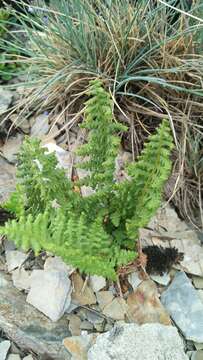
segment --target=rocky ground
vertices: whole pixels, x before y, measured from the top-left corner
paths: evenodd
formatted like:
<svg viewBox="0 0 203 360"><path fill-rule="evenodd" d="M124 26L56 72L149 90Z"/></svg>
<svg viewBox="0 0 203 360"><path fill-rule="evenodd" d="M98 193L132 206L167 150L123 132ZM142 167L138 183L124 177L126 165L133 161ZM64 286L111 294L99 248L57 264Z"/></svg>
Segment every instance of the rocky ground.
<svg viewBox="0 0 203 360"><path fill-rule="evenodd" d="M36 258L32 252L24 253L6 239L0 237L0 360L18 360L47 359L70 360L180 360L203 360L203 249L201 245L201 235L184 222L179 219L175 211L168 205L164 204L150 223L147 229L140 229L140 240L143 248L154 245L165 248L177 248L184 256L184 260L161 275L153 274L149 275L137 267L125 269L117 285L101 277L95 276L87 277L83 276L51 254L42 253ZM57 135L59 128L54 125L51 129L49 113L44 113L28 120L18 118L16 113L11 116L1 129L2 134L0 142L0 202L4 201L15 188L15 171L16 157L25 134L40 137L44 143L49 143L49 149L55 151L59 162L70 177L74 159L73 150L81 141L83 134L74 128L67 134L65 130L61 135ZM0 115L15 103L18 90L15 94L0 87ZM122 152L116 161L118 179L125 175L123 171L123 164L131 158L130 153ZM86 196L91 193L91 189L82 187L82 195ZM7 131L11 124L16 124L10 132ZM84 176L84 172L78 171L78 177Z"/></svg>

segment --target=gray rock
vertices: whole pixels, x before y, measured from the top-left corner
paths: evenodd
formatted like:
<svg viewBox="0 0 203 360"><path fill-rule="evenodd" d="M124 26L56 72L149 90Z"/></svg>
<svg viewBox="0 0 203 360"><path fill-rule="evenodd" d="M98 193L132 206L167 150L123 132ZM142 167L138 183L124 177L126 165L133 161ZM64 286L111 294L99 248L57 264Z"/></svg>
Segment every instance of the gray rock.
<svg viewBox="0 0 203 360"><path fill-rule="evenodd" d="M10 283L1 275L3 273L0 272L0 288L5 287Z"/></svg>
<svg viewBox="0 0 203 360"><path fill-rule="evenodd" d="M30 275L28 271L24 270L23 266L21 269L17 269L12 272L12 278L14 286L20 290L29 290L30 286Z"/></svg>
<svg viewBox="0 0 203 360"><path fill-rule="evenodd" d="M94 325L96 324L100 324L103 323L104 317L102 316L100 316L99 312L98 314L92 311L88 311L87 314L87 320Z"/></svg>
<svg viewBox="0 0 203 360"><path fill-rule="evenodd" d="M8 109L10 105L12 100L13 94L11 91L7 90L3 89L5 88L0 87L0 115L1 115Z"/></svg>
<svg viewBox="0 0 203 360"><path fill-rule="evenodd" d="M49 117L46 113L38 116L34 119L32 119L33 124L31 128L31 135L32 137L36 137L41 138L48 133L49 129L49 123L48 125Z"/></svg>
<svg viewBox="0 0 203 360"><path fill-rule="evenodd" d="M188 357L189 360L192 360L192 356L195 354L195 351L187 351L186 353Z"/></svg>
<svg viewBox="0 0 203 360"><path fill-rule="evenodd" d="M10 341L6 340L4 342L3 340L0 344L0 358L1 360L5 360L7 356L7 354L9 350L11 345Z"/></svg>
<svg viewBox="0 0 203 360"><path fill-rule="evenodd" d="M81 320L77 315L71 314L66 317L69 319L69 329L73 337L74 336L79 336L81 333L81 327L80 329L81 324Z"/></svg>
<svg viewBox="0 0 203 360"><path fill-rule="evenodd" d="M97 300L101 309L102 310L103 310L105 306L112 302L114 298L112 291L100 291L96 293Z"/></svg>
<svg viewBox="0 0 203 360"><path fill-rule="evenodd" d="M9 121L10 119L15 129L16 127L22 130L25 134L29 134L30 130L30 124L29 120L25 117L19 116L19 114L12 114L11 116L10 114Z"/></svg>
<svg viewBox="0 0 203 360"><path fill-rule="evenodd" d="M94 327L95 328L97 332L102 332L103 333L105 329L105 321L104 321L101 323L95 324Z"/></svg>
<svg viewBox="0 0 203 360"><path fill-rule="evenodd" d="M112 302L104 307L103 312L104 315L111 318L115 320L124 320L126 315L128 311L128 307L124 299L120 298L115 298Z"/></svg>
<svg viewBox="0 0 203 360"><path fill-rule="evenodd" d="M17 290L9 279L9 276L2 272L0 274L8 283L7 287L0 288L0 327L5 334L23 350L29 350L35 353L40 357L46 355L48 360L70 360L70 356L63 346L62 341L65 337L72 336L68 329L68 322L65 316L56 323L55 324L37 310L26 302L26 296ZM47 294L48 299L49 294Z"/></svg>
<svg viewBox="0 0 203 360"><path fill-rule="evenodd" d="M23 263L26 260L27 256L26 254L20 251L16 250L12 251L6 251L6 260L9 273L10 272L15 269L20 267Z"/></svg>
<svg viewBox="0 0 203 360"><path fill-rule="evenodd" d="M164 285L162 286L167 286L169 284L170 280L170 275L166 273L165 272L162 276L160 275L150 275L151 279L158 283L159 284Z"/></svg>
<svg viewBox="0 0 203 360"><path fill-rule="evenodd" d="M203 358L203 350L199 350L199 351L194 352L194 354L192 354L191 360L202 360Z"/></svg>
<svg viewBox="0 0 203 360"><path fill-rule="evenodd" d="M24 136L22 134L18 134L14 137L10 137L4 145L2 149L3 156L11 163L16 163L17 161L17 155L19 151L23 141Z"/></svg>
<svg viewBox="0 0 203 360"><path fill-rule="evenodd" d="M8 358L6 359L9 360L21 360L21 359L20 355L16 354L9 354Z"/></svg>
<svg viewBox="0 0 203 360"><path fill-rule="evenodd" d="M7 239L5 239L4 242L4 248L7 253L7 251L16 250L16 247L14 242Z"/></svg>
<svg viewBox="0 0 203 360"><path fill-rule="evenodd" d="M73 273L72 278L73 289L72 296L72 302L76 305L91 305L96 303L96 298L92 289L86 284L84 282L82 278L79 273Z"/></svg>
<svg viewBox="0 0 203 360"><path fill-rule="evenodd" d="M130 274L129 273L128 280L133 289L134 291L142 281L139 277L137 273L135 272L134 272Z"/></svg>
<svg viewBox="0 0 203 360"><path fill-rule="evenodd" d="M76 305L71 302L69 306L69 302L67 302L66 311L64 311L68 314L71 314L74 310L78 308L78 305Z"/></svg>
<svg viewBox="0 0 203 360"><path fill-rule="evenodd" d="M15 191L15 175L16 171L15 167L7 162L4 158L0 156L0 170L1 168L0 175L0 203L4 203L7 199L9 196L11 192Z"/></svg>
<svg viewBox="0 0 203 360"><path fill-rule="evenodd" d="M197 292L192 285L191 282L183 271L176 274L176 275L171 284L166 291L162 294L161 299L162 302L178 327L180 328L186 339L191 340L198 342L203 342L203 306L202 302L199 297Z"/></svg>
<svg viewBox="0 0 203 360"><path fill-rule="evenodd" d="M106 286L106 279L104 277L95 275L91 275L93 276L90 276L90 285L95 293L96 292L97 292Z"/></svg>
<svg viewBox="0 0 203 360"><path fill-rule="evenodd" d="M63 343L65 347L68 351L71 356L71 360L87 360L87 353L91 346L92 345L94 344L97 334L87 334L85 335L84 335L66 338L64 339Z"/></svg>
<svg viewBox="0 0 203 360"><path fill-rule="evenodd" d="M62 317L68 306L70 306L71 300L71 282L66 273L61 271L54 271L34 270L31 275L30 290L27 297L27 302L35 307L49 317L52 321L56 321Z"/></svg>
<svg viewBox="0 0 203 360"><path fill-rule="evenodd" d="M194 342L194 347L195 345L196 350L203 350L203 343L198 343Z"/></svg>
<svg viewBox="0 0 203 360"><path fill-rule="evenodd" d="M73 267L68 265L64 263L60 257L48 257L45 262L44 266L44 270L48 271L53 270L61 271L66 273L67 275L73 271Z"/></svg>
<svg viewBox="0 0 203 360"><path fill-rule="evenodd" d="M46 144L42 146L48 149L47 150L46 153L55 153L55 155L58 161L58 165L56 165L60 168L63 168L65 171L66 176L67 176L70 180L72 176L73 158L73 154L70 152L65 150L61 147L57 145L53 142L50 143L46 143ZM50 133L49 134L50 136Z"/></svg>
<svg viewBox="0 0 203 360"><path fill-rule="evenodd" d="M92 324L86 320L81 323L80 328L81 330L85 330L92 331L93 329L93 324Z"/></svg>
<svg viewBox="0 0 203 360"><path fill-rule="evenodd" d="M176 328L171 326L167 326L155 323L153 324L145 324L141 326L134 324L128 324L116 326L110 331L97 337L96 342L90 349L88 352L88 360L156 360L188 360L188 359L183 350L183 344Z"/></svg>
<svg viewBox="0 0 203 360"><path fill-rule="evenodd" d="M195 276L193 276L192 279L194 286L198 289L203 289L203 277Z"/></svg>
<svg viewBox="0 0 203 360"><path fill-rule="evenodd" d="M34 360L32 356L33 355L27 355L27 356L22 359L24 360Z"/></svg>
<svg viewBox="0 0 203 360"><path fill-rule="evenodd" d="M92 187L84 185L82 185L80 191L81 189L81 193L83 197L87 197L90 196L95 193L95 191ZM86 176L90 175L90 172L84 169L78 168L77 169L77 174L80 180L85 178ZM77 156L75 162L76 160L76 164L77 163L82 161L80 157Z"/></svg>
<svg viewBox="0 0 203 360"><path fill-rule="evenodd" d="M107 332L107 331L111 331L114 325L113 323L107 323L105 326L104 330Z"/></svg>

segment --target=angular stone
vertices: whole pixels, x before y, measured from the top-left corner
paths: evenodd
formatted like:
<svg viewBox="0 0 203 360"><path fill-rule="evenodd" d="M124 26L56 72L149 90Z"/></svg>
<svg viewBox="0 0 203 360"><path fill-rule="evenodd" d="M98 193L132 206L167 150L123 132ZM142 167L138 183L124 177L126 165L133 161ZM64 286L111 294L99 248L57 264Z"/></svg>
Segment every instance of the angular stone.
<svg viewBox="0 0 203 360"><path fill-rule="evenodd" d="M11 345L10 341L6 340L1 342L0 343L0 358L1 360L5 360L7 356L7 354L9 350Z"/></svg>
<svg viewBox="0 0 203 360"><path fill-rule="evenodd" d="M195 276L193 276L192 279L193 283L195 287L195 288L199 289L203 289L203 277Z"/></svg>
<svg viewBox="0 0 203 360"><path fill-rule="evenodd" d="M113 293L110 291L101 291L96 293L97 300L101 309L102 310L103 310L105 306L112 302L114 298Z"/></svg>
<svg viewBox="0 0 203 360"><path fill-rule="evenodd" d="M166 291L162 294L161 299L162 302L178 327L180 328L186 339L191 340L198 342L203 342L203 304L199 297L197 292L192 285L191 282L183 271L176 274L176 275L171 284Z"/></svg>
<svg viewBox="0 0 203 360"><path fill-rule="evenodd" d="M82 322L80 326L81 331L82 330L86 330L91 331L93 330L93 324L92 324L88 321L86 320Z"/></svg>
<svg viewBox="0 0 203 360"><path fill-rule="evenodd" d="M171 224L173 224L173 232L181 232L187 230L188 230L188 225L183 221L181 221L176 212L171 206L167 204L168 205L163 204L163 206L157 211L156 216L154 216L151 220L149 224L149 227L154 228L159 227L163 229L163 228L167 230L171 230Z"/></svg>
<svg viewBox="0 0 203 360"><path fill-rule="evenodd" d="M7 162L5 159L0 156L0 170L1 168L0 175L0 204L4 203L8 198L11 192L15 191L15 176L16 170L14 166L8 163Z"/></svg>
<svg viewBox="0 0 203 360"><path fill-rule="evenodd" d="M101 276L93 275L94 276L90 276L90 285L95 293L96 292L97 292L102 289L106 286L106 280L105 278Z"/></svg>
<svg viewBox="0 0 203 360"><path fill-rule="evenodd" d="M36 137L41 138L48 133L49 129L49 123L48 125L49 120L49 116L45 113L38 116L34 119L33 120L33 124L31 128L31 135L32 137Z"/></svg>
<svg viewBox="0 0 203 360"><path fill-rule="evenodd" d="M64 347L66 348L71 356L71 359L76 360L87 360L87 353L90 348L94 343L96 339L97 334L90 334L88 335L83 335L75 337L67 338L64 339L63 342Z"/></svg>
<svg viewBox="0 0 203 360"><path fill-rule="evenodd" d="M120 298L115 298L112 302L105 306L103 310L103 314L108 317L115 320L124 320L126 315L128 311L128 308L126 303L124 299Z"/></svg>
<svg viewBox="0 0 203 360"><path fill-rule="evenodd" d="M30 130L30 121L28 119L18 115L19 114L13 114L9 117L9 121L10 119L15 129L16 127L22 130L25 134L29 134Z"/></svg>
<svg viewBox="0 0 203 360"><path fill-rule="evenodd" d="M160 323L166 325L170 325L171 323L170 318L160 301L155 283L150 280L146 280L148 281L144 281L138 286L136 291L132 293L128 296L127 303L129 307L130 320L135 322L139 324L150 323Z"/></svg>
<svg viewBox="0 0 203 360"><path fill-rule="evenodd" d="M195 354L195 351L187 351L186 353L188 357L189 360L193 360L192 359L193 354Z"/></svg>
<svg viewBox="0 0 203 360"><path fill-rule="evenodd" d="M72 298L72 302L77 305L88 305L95 304L96 302L96 298L93 291L87 284L84 287L84 282L82 278L78 273L74 273L72 276L73 287Z"/></svg>
<svg viewBox="0 0 203 360"><path fill-rule="evenodd" d="M120 326L116 326L110 331L104 334L98 335L96 342L90 349L88 352L88 360L159 360L188 360L184 350L183 344L176 328L171 326L166 326L159 324L145 324L141 326L134 324L127 324Z"/></svg>
<svg viewBox="0 0 203 360"><path fill-rule="evenodd" d="M20 355L16 354L9 354L8 358L6 359L9 360L21 360L21 359Z"/></svg>
<svg viewBox="0 0 203 360"><path fill-rule="evenodd" d="M195 231L193 231L193 236L190 237L192 238L186 239L183 236L182 239L172 240L171 242L171 246L175 246L179 251L184 253L184 258L182 262L181 260L181 265L174 266L178 269L183 270L188 273L202 277L203 277L203 249L201 245L201 243Z"/></svg>
<svg viewBox="0 0 203 360"><path fill-rule="evenodd" d="M3 155L10 163L16 163L17 161L17 155L19 151L23 141L24 136L22 134L18 134L14 137L11 137L7 140L2 149Z"/></svg>
<svg viewBox="0 0 203 360"><path fill-rule="evenodd" d="M2 87L0 87L0 115L1 115L6 112L6 111L9 107L11 103L13 95L13 92L12 92L8 90L6 90Z"/></svg>
<svg viewBox="0 0 203 360"><path fill-rule="evenodd" d="M195 346L196 350L203 350L203 343L201 343L193 342L194 346Z"/></svg>
<svg viewBox="0 0 203 360"><path fill-rule="evenodd" d="M23 263L26 260L27 256L28 255L20 251L16 250L13 251L7 251L6 254L6 260L9 273L10 272L17 268L19 268Z"/></svg>
<svg viewBox="0 0 203 360"><path fill-rule="evenodd" d="M13 342L18 344L19 348L26 351L28 349L39 356L46 356L47 359L52 360L70 360L70 355L64 348L61 341L66 337L71 336L71 335L68 329L68 322L65 316L55 324L37 310L26 302L26 296L20 292L20 291L13 287L12 282L8 279L11 277L0 271L0 275L8 282L8 286L0 288L0 327L2 330Z"/></svg>
<svg viewBox="0 0 203 360"><path fill-rule="evenodd" d="M69 322L69 329L73 337L74 336L79 336L81 333L80 327L82 322L81 323L81 319L77 316L73 314L71 314L68 316Z"/></svg>
<svg viewBox="0 0 203 360"><path fill-rule="evenodd" d="M25 357L24 356L23 360L34 360L32 356L33 355L29 355Z"/></svg>
<svg viewBox="0 0 203 360"><path fill-rule="evenodd" d="M138 274L139 273L134 272L132 273L130 273L128 277L128 280L133 289L134 291L142 281L139 277Z"/></svg>
<svg viewBox="0 0 203 360"><path fill-rule="evenodd" d="M63 315L67 308L71 302L71 283L66 273L59 271L55 271L33 270L31 277L31 285L30 290L27 297L27 302L29 303L45 314L47 316L53 321L59 320Z"/></svg>
<svg viewBox="0 0 203 360"><path fill-rule="evenodd" d="M47 153L55 153L56 157L58 161L58 167L63 168L65 171L66 175L70 180L72 176L73 158L73 154L70 152L65 150L61 147L52 142L51 143L47 143L42 146L46 148L47 148Z"/></svg>
<svg viewBox="0 0 203 360"><path fill-rule="evenodd" d="M114 325L113 323L107 323L105 326L105 331L111 331Z"/></svg>
<svg viewBox="0 0 203 360"><path fill-rule="evenodd" d="M94 327L95 328L97 332L102 332L103 333L105 329L105 321L104 321L101 323L95 324Z"/></svg>
<svg viewBox="0 0 203 360"><path fill-rule="evenodd" d="M3 275L2 277L2 272L0 272L0 288L8 286L9 283L6 279L6 277L5 279Z"/></svg>
<svg viewBox="0 0 203 360"><path fill-rule="evenodd" d="M47 271L53 270L60 271L67 273L67 275L73 271L74 270L73 267L68 265L64 263L60 257L48 257L45 262L44 266L44 270Z"/></svg>
<svg viewBox="0 0 203 360"><path fill-rule="evenodd" d="M68 314L71 314L73 311L79 307L79 305L76 305L71 302L72 303L68 304L67 303L66 310L65 312Z"/></svg>
<svg viewBox="0 0 203 360"><path fill-rule="evenodd" d="M200 351L196 351L192 356L191 360L202 360L203 358L203 350L198 350Z"/></svg>
<svg viewBox="0 0 203 360"><path fill-rule="evenodd" d="M12 278L14 286L20 290L29 290L30 288L30 282L31 278L29 272L27 271L22 267L21 269L17 269L12 272Z"/></svg>
<svg viewBox="0 0 203 360"><path fill-rule="evenodd" d="M14 242L7 239L5 239L4 242L4 246L5 252L13 250L16 250L16 247Z"/></svg>
<svg viewBox="0 0 203 360"><path fill-rule="evenodd" d="M171 279L170 280L170 275L166 273L165 272L162 276L160 275L150 275L151 279L155 281L156 282L161 285L166 286L168 285Z"/></svg>
<svg viewBox="0 0 203 360"><path fill-rule="evenodd" d="M92 311L87 311L87 320L95 326L95 324L99 324L103 323L104 318L103 317L102 315L101 317L99 313L96 313Z"/></svg>
<svg viewBox="0 0 203 360"><path fill-rule="evenodd" d="M84 185L83 185L80 190L81 190L81 193L83 197L91 196L91 195L95 193L95 191L92 187ZM82 169L78 167L77 170L77 174L79 178L79 180L83 179L90 174L90 172L84 169ZM76 157L76 163L83 161L85 161L80 158L81 157Z"/></svg>

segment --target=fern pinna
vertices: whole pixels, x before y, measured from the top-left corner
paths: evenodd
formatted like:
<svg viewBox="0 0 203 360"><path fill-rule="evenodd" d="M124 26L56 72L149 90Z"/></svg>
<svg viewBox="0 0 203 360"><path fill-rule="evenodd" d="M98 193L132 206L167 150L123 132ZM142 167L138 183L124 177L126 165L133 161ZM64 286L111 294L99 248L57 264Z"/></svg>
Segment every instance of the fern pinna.
<svg viewBox="0 0 203 360"><path fill-rule="evenodd" d="M57 161L55 155L47 153L38 140L30 138L25 140L20 153L17 176L19 180L16 191L4 207L16 214L16 219L7 222L4 227L0 227L0 233L6 235L15 242L17 246L27 250L31 248L37 253L44 249L62 257L64 261L87 273L101 275L111 279L116 279L116 271L119 266L125 265L136 258L136 242L139 228L145 226L160 205L163 186L169 175L171 167L170 154L173 147L173 142L168 121L164 120L160 125L156 133L150 136L140 157L125 170L129 176L124 181L119 183L115 181L115 160L119 150L120 142L119 133L126 130L126 126L116 123L113 117L113 105L109 94L104 89L99 79L90 82L85 110L85 120L81 126L89 130L89 136L87 144L82 145L77 154L86 160L78 165L88 170L89 175L77 184L80 186L84 184L92 187L96 191L88 197L82 197L79 193L74 191L74 184L65 176L65 172L57 167Z"/></svg>

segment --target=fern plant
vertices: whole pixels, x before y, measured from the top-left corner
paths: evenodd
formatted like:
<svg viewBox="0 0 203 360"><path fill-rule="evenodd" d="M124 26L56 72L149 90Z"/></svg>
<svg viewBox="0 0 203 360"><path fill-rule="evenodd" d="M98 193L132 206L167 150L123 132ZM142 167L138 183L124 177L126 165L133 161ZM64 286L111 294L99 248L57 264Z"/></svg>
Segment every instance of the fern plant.
<svg viewBox="0 0 203 360"><path fill-rule="evenodd" d="M6 235L18 245L26 250L32 248L37 253L44 249L62 257L64 261L87 273L106 276L107 278L116 279L116 271L119 266L124 265L134 260L136 256L136 242L139 228L145 226L160 205L162 188L169 175L171 167L170 155L173 143L168 122L164 120L159 127L156 134L151 136L137 162L131 164L126 170L129 175L127 179L120 183L115 183L115 159L118 153L120 143L119 132L125 131L126 127L114 121L112 111L113 105L109 95L104 89L100 80L93 80L88 91L89 99L86 103L85 112L85 119L82 126L89 130L89 136L87 144L82 145L77 153L85 160L78 165L88 170L88 175L77 186L85 184L96 190L92 195L85 197L74 191L74 185L71 180L67 179L63 170L58 168L55 155L46 153L46 149L41 147L39 140L27 138L22 147L19 158L18 173L18 188L4 207L16 213L17 219L8 222L4 227L0 228L0 233Z"/></svg>

